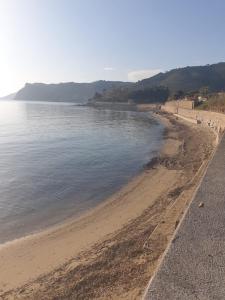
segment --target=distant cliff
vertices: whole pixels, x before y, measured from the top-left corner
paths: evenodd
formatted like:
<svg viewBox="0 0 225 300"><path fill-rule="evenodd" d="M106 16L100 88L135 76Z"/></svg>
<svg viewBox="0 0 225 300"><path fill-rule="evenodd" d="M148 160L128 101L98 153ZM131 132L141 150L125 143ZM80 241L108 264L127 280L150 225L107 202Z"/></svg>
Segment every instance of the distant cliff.
<svg viewBox="0 0 225 300"><path fill-rule="evenodd" d="M77 83L73 82L54 84L35 83L31 84L32 83L26 83L24 87L18 91L14 97L14 99L21 100L26 100L49 101L65 101L81 103L87 102L91 98L97 93L101 93L105 91L122 87L128 87L131 83L116 81L105 81L101 80L96 82L88 83Z"/></svg>

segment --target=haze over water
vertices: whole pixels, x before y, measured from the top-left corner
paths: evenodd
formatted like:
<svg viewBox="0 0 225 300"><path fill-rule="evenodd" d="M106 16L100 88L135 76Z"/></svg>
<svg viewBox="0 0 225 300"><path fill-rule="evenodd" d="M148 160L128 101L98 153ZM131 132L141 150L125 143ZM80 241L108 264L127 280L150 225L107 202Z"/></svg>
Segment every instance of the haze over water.
<svg viewBox="0 0 225 300"><path fill-rule="evenodd" d="M95 206L118 189L142 169L144 164L154 156L161 144L163 127L145 113L109 110L102 110L62 103L7 101L0 101L0 108L0 243L23 236L59 222L73 215L78 215L88 209Z"/></svg>

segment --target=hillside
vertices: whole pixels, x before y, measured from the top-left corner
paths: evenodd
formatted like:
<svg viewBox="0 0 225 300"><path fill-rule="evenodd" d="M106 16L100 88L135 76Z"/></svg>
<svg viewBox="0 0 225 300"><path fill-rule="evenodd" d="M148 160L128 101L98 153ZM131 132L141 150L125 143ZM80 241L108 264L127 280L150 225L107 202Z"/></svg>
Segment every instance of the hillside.
<svg viewBox="0 0 225 300"><path fill-rule="evenodd" d="M208 87L210 92L216 92L225 90L225 62L221 63L203 66L196 66L174 69L165 73L160 73L150 78L140 81L136 84L137 88L148 88L156 86L163 86L167 87L172 94L180 90L184 92L190 92L197 91L203 87Z"/></svg>
<svg viewBox="0 0 225 300"><path fill-rule="evenodd" d="M221 61L221 63L203 66L196 66L174 69L164 73L160 73L152 77L133 83L129 82L111 81L104 81L102 80L90 83L76 83L72 82L55 84L33 83L33 84L28 83L20 90L15 94L15 99L22 100L35 100L58 101L70 101L80 103L87 102L90 98L94 101L125 102L132 100L135 102L165 102L169 96L173 96L176 92L181 91L185 93L189 93L198 91L202 88L207 87L208 92L216 92L225 91L225 63Z"/></svg>
<svg viewBox="0 0 225 300"><path fill-rule="evenodd" d="M204 89L208 93L225 91L225 63L220 63L216 64L203 66L195 66L176 69L163 73L160 73L152 77L137 82L126 88L117 88L113 90L107 91L101 94L96 94L92 101L124 102L145 103L163 103L170 97L174 97L179 94L185 95L194 92L198 92Z"/></svg>
<svg viewBox="0 0 225 300"><path fill-rule="evenodd" d="M16 93L14 99L21 100L36 100L57 101L68 101L81 103L86 102L95 95L96 92L101 93L104 91L121 87L129 86L131 83L122 82L116 81L105 81L101 80L103 81L98 81L90 83L76 83L72 82L55 84L33 83L26 83L24 87Z"/></svg>

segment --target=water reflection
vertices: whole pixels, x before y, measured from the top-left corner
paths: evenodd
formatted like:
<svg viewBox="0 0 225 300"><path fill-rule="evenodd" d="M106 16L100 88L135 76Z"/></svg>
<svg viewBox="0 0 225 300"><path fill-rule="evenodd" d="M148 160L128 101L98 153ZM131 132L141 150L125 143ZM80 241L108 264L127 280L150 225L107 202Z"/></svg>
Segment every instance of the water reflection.
<svg viewBox="0 0 225 300"><path fill-rule="evenodd" d="M7 124L11 124L20 123L20 122L25 120L26 118L26 104L24 103L20 103L16 101L0 101L0 126Z"/></svg>

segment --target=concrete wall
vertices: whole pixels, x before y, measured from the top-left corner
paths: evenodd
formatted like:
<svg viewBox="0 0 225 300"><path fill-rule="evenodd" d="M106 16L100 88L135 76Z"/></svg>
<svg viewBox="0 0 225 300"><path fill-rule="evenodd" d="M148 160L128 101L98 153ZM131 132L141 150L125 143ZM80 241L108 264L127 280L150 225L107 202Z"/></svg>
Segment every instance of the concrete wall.
<svg viewBox="0 0 225 300"><path fill-rule="evenodd" d="M137 106L137 110L140 111L150 111L159 110L161 109L161 105L159 104L138 104Z"/></svg>
<svg viewBox="0 0 225 300"><path fill-rule="evenodd" d="M222 133L224 131L225 127L225 114L218 113L193 109L187 109L177 105L176 101L171 101L164 105L163 105L161 109L167 112L172 113L178 116L198 124L202 124L208 126L212 129L218 134Z"/></svg>
<svg viewBox="0 0 225 300"><path fill-rule="evenodd" d="M193 110L183 109L179 108L177 114L187 118L193 119L197 121L197 123L201 123L210 127L219 133L222 132L225 128L225 114L218 113L214 112L205 111L197 110Z"/></svg>
<svg viewBox="0 0 225 300"><path fill-rule="evenodd" d="M169 101L165 103L166 104L161 106L161 110L171 113L175 114L176 112L177 114L178 107L177 102L173 101Z"/></svg>
<svg viewBox="0 0 225 300"><path fill-rule="evenodd" d="M166 104L161 107L163 108L167 111L171 112L172 113L177 113L177 111L179 108L190 109L194 109L194 101L186 100L181 100L179 101L169 101L165 103Z"/></svg>

